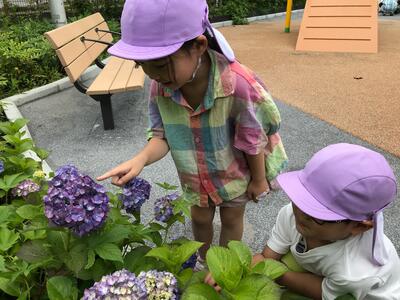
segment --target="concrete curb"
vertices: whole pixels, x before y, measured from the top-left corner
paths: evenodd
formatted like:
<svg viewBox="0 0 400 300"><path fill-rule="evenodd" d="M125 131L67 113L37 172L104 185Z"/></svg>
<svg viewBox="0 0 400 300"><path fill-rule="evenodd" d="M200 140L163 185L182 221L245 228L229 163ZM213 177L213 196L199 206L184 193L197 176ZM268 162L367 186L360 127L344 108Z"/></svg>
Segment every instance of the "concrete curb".
<svg viewBox="0 0 400 300"><path fill-rule="evenodd" d="M68 77L66 77L59 80L43 86L6 98L0 101L14 102L16 106L19 106L36 100L49 95L56 93L73 86ZM257 21L265 20L286 15L286 12L281 12L279 13L271 14L259 16L251 17L247 18L248 22L251 23ZM89 80L93 78L99 73L100 69L96 65L89 67L82 77L82 81ZM212 23L215 28L218 28L228 26L233 26L233 20L229 20L227 21ZM303 9L292 11L292 14L298 14L303 12ZM104 62L108 61L106 59Z"/></svg>

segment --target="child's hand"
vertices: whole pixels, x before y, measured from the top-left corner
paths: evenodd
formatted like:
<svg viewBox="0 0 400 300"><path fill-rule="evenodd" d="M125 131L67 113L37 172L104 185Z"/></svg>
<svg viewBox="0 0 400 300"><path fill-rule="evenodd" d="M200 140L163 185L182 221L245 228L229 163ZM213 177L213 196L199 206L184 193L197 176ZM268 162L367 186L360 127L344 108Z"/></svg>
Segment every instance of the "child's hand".
<svg viewBox="0 0 400 300"><path fill-rule="evenodd" d="M254 266L258 263L266 259L261 253L260 253L253 255L251 265Z"/></svg>
<svg viewBox="0 0 400 300"><path fill-rule="evenodd" d="M122 186L130 180L139 174L142 170L144 168L145 162L137 156L123 163L111 170L98 177L97 176L97 180L101 181L106 179L112 177L112 184L119 186Z"/></svg>
<svg viewBox="0 0 400 300"><path fill-rule="evenodd" d="M212 287L218 292L222 291L221 290L221 287L216 283L211 274L211 272L208 272L204 280L204 282Z"/></svg>
<svg viewBox="0 0 400 300"><path fill-rule="evenodd" d="M267 180L264 178L260 180L256 180L252 179L249 184L247 188L247 197L255 202L257 202L266 196L269 192L269 186Z"/></svg>

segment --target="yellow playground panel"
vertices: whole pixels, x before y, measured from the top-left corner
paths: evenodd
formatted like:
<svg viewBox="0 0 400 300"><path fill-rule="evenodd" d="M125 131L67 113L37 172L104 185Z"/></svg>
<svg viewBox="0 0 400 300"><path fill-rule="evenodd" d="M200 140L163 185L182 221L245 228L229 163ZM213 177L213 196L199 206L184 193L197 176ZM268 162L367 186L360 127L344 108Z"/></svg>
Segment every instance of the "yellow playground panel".
<svg viewBox="0 0 400 300"><path fill-rule="evenodd" d="M378 12L376 0L307 0L300 29L296 47L296 51L318 51L378 53ZM290 23L292 4L292 0L288 0L287 5L287 11L285 28L285 32L290 32Z"/></svg>

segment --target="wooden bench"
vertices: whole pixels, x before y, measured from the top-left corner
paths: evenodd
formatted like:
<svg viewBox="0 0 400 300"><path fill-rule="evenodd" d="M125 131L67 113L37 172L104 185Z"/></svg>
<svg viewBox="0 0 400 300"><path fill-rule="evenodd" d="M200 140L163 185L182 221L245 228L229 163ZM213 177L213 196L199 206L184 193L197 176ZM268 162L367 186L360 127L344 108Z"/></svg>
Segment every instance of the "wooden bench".
<svg viewBox="0 0 400 300"><path fill-rule="evenodd" d="M79 91L88 95L95 100L100 102L103 121L104 129L113 129L114 125L111 101L111 96L117 93L136 90L142 88L144 84L144 74L142 68L135 68L135 63L131 60L127 60L112 56L105 66L98 58L106 49L112 45L113 38L112 35L116 32L111 32L107 24L99 12L87 17L45 33L45 35L55 50L70 80ZM89 86L85 86L82 82L80 78L82 74L93 62L102 70L95 79Z"/></svg>

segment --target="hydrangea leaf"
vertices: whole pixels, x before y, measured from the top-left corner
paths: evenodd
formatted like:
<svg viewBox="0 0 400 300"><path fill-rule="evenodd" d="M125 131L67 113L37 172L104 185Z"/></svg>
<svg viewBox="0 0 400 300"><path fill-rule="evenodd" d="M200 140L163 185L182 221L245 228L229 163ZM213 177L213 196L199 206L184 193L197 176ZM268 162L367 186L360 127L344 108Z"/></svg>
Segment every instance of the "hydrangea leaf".
<svg viewBox="0 0 400 300"><path fill-rule="evenodd" d="M87 255L88 251L87 247L83 244L77 244L68 252L62 258L64 262L70 270L71 270L76 274L78 274L84 267L87 263Z"/></svg>
<svg viewBox="0 0 400 300"><path fill-rule="evenodd" d="M289 269L290 270L296 272L306 272L306 271L303 267L298 264L293 255L290 250L289 252L284 255L281 259L281 260Z"/></svg>
<svg viewBox="0 0 400 300"><path fill-rule="evenodd" d="M239 258L233 253L228 249L219 246L215 246L210 248L207 253L206 258L207 264L210 271L215 281L224 289L229 291L235 289L242 277L243 271Z"/></svg>
<svg viewBox="0 0 400 300"><path fill-rule="evenodd" d="M15 230L10 230L6 228L2 227L0 227L0 250L5 252L6 251L12 247L18 240L19 238L19 234L17 233L13 231Z"/></svg>
<svg viewBox="0 0 400 300"><path fill-rule="evenodd" d="M260 262L253 267L252 272L258 274L267 275L270 279L274 280L280 277L288 271L288 267L284 264L281 262L271 259L267 259L265 260Z"/></svg>
<svg viewBox="0 0 400 300"><path fill-rule="evenodd" d="M68 277L62 276L54 276L49 279L46 284L47 288L47 293L50 300L76 300L78 297L78 290L76 286L76 281Z"/></svg>
<svg viewBox="0 0 400 300"><path fill-rule="evenodd" d="M6 294L17 297L20 295L20 288L17 282L11 282L11 280L7 278L1 277L0 278L0 290L4 291Z"/></svg>
<svg viewBox="0 0 400 300"><path fill-rule="evenodd" d="M172 262L171 261L171 250L168 248L164 246L159 247L155 248L154 248L149 251L145 256L154 257L162 261L169 269L173 269L175 264Z"/></svg>
<svg viewBox="0 0 400 300"><path fill-rule="evenodd" d="M156 258L147 256L146 255L150 250L151 248L147 246L140 246L133 249L124 256L124 267L130 271L136 274L140 273L140 271L145 271L156 268L160 269L160 262Z"/></svg>
<svg viewBox="0 0 400 300"><path fill-rule="evenodd" d="M38 206L27 204L29 205L24 205L18 208L16 211L19 216L25 219L31 220L39 216L43 215L43 211L41 207L42 206Z"/></svg>
<svg viewBox="0 0 400 300"><path fill-rule="evenodd" d="M222 299L220 295L210 286L206 284L202 283L198 283L196 284L190 285L185 291L182 296L182 300L218 300Z"/></svg>
<svg viewBox="0 0 400 300"><path fill-rule="evenodd" d="M251 265L252 257L252 255L250 249L243 242L237 241L230 241L228 244L228 248L234 253L236 254L242 265L245 269L249 269Z"/></svg>
<svg viewBox="0 0 400 300"><path fill-rule="evenodd" d="M177 247L173 253L172 258L171 258L173 263L180 266L188 260L203 244L203 243L195 241L188 241L186 242L185 242L181 245Z"/></svg>
<svg viewBox="0 0 400 300"><path fill-rule="evenodd" d="M239 284L236 289L230 292L231 297L235 300L280 300L280 291L278 285L276 284L266 276L257 274L253 274L244 278Z"/></svg>
<svg viewBox="0 0 400 300"><path fill-rule="evenodd" d="M51 254L44 244L44 241L39 240L35 240L33 241L29 241L24 243L21 247L17 253L17 256L25 261L29 262L30 263L35 263L43 261L49 259L51 256Z"/></svg>
<svg viewBox="0 0 400 300"><path fill-rule="evenodd" d="M0 256L0 272L2 272L6 271L5 264L5 260L3 256L1 254Z"/></svg>
<svg viewBox="0 0 400 300"><path fill-rule="evenodd" d="M12 214L12 210L15 209L13 206L5 205L4 206L0 206L0 224L5 224L7 222L9 218Z"/></svg>
<svg viewBox="0 0 400 300"><path fill-rule="evenodd" d="M95 262L95 254L94 250L90 249L88 252L87 263L84 269L86 270L91 268Z"/></svg>
<svg viewBox="0 0 400 300"><path fill-rule="evenodd" d="M121 250L115 244L107 243L106 244L102 244L98 246L95 250L96 253L102 258L106 260L116 261L124 263L123 262L123 260Z"/></svg>

